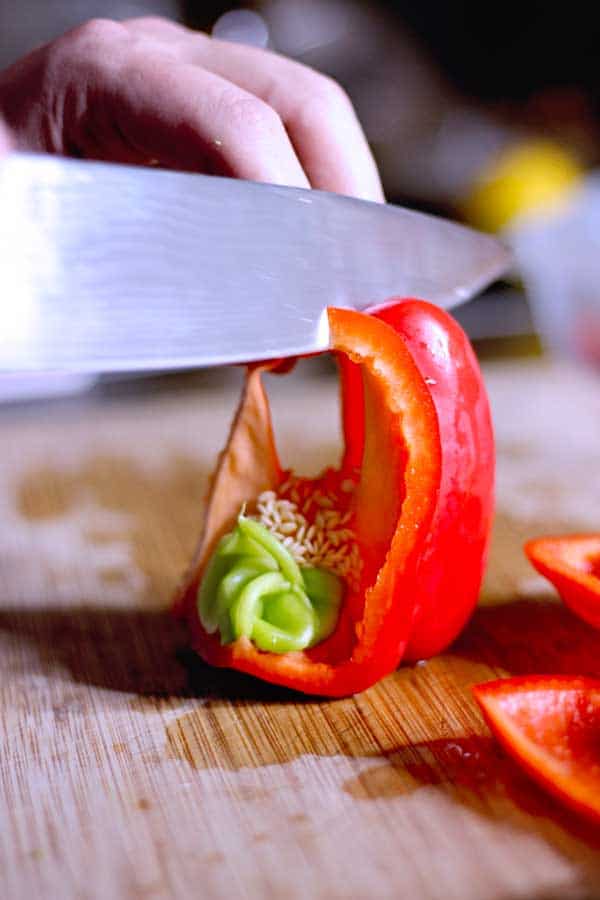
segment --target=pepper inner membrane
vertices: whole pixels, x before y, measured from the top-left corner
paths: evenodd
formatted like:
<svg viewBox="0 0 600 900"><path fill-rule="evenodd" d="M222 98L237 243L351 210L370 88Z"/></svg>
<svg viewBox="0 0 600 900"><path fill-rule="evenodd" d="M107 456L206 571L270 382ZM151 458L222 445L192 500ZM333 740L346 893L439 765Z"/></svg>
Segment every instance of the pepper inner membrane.
<svg viewBox="0 0 600 900"><path fill-rule="evenodd" d="M329 637L336 627L345 590L349 586L356 589L360 579L361 559L354 535L349 525L352 515L350 507L355 484L350 478L343 479L338 492L333 489L340 480L340 473L331 469L316 482L289 474L276 491L264 491L248 512L240 514L234 528L222 537L206 569L198 594L198 608L203 627L210 633L219 632L222 643L230 643L242 637L249 638L260 650L283 653L311 648Z"/></svg>

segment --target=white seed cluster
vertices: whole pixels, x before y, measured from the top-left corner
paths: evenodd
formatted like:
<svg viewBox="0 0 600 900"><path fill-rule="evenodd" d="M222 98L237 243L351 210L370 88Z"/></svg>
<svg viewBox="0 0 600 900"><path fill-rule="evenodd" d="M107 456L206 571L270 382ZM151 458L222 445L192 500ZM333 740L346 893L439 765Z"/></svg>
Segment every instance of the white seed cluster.
<svg viewBox="0 0 600 900"><path fill-rule="evenodd" d="M256 504L257 513L255 517L259 522L280 539L299 565L314 566L329 570L346 581L351 589L358 589L362 562L354 531L348 527L352 512L341 513L336 507L337 497L332 493L319 490L303 491L299 484L290 479L281 486L279 493L265 490L258 498ZM349 492L355 488L351 480L342 484L342 491Z"/></svg>

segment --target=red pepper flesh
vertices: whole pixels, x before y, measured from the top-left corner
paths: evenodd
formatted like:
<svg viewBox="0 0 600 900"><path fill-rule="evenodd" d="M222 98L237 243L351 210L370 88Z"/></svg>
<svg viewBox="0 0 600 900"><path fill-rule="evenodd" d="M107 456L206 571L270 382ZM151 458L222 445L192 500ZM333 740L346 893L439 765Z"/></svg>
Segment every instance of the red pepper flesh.
<svg viewBox="0 0 600 900"><path fill-rule="evenodd" d="M526 676L499 680L474 686L473 691L489 727L506 750L528 773L541 786L571 808L600 824L600 680L568 676Z"/></svg>
<svg viewBox="0 0 600 900"><path fill-rule="evenodd" d="M556 587L564 603L577 615L596 628L600 628L600 534L574 534L570 535L541 537L527 542L524 549L527 556L534 567Z"/></svg>
<svg viewBox="0 0 600 900"><path fill-rule="evenodd" d="M486 564L494 506L495 447L489 402L476 357L467 336L457 322L441 309L417 300L402 300L369 310L401 335L428 387L436 409L442 449L442 470L435 511L419 565L419 591L409 643L404 655L406 661L429 657L443 650L459 633L476 605ZM356 456L360 445L357 396L359 388L358 384L352 388L352 402L344 413L347 435L351 434L353 451Z"/></svg>

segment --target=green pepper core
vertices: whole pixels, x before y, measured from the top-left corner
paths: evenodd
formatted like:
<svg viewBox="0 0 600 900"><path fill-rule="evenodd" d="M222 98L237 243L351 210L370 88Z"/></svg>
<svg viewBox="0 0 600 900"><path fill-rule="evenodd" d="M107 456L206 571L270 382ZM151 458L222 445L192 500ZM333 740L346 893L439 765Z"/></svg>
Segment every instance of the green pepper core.
<svg viewBox="0 0 600 900"><path fill-rule="evenodd" d="M336 627L343 591L342 580L332 572L314 567L300 567L278 537L256 521L240 515L236 527L221 539L207 567L198 592L198 607L201 623L208 633L219 631L222 644L230 643L243 636L250 638L259 649L279 653L302 650L315 645L330 635Z"/></svg>

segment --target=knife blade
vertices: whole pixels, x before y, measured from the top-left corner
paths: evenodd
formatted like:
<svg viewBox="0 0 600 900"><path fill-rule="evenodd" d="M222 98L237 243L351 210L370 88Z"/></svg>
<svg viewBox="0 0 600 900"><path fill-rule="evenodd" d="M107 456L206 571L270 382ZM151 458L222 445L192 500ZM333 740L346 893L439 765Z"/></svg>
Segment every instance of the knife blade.
<svg viewBox="0 0 600 900"><path fill-rule="evenodd" d="M207 366L324 351L328 347L327 305L361 308L398 296L419 296L449 308L467 299L503 273L509 262L508 252L497 240L441 219L389 205L378 204L322 192L239 181L233 179L39 155L12 154L0 163L0 371L50 371L103 372Z"/></svg>

